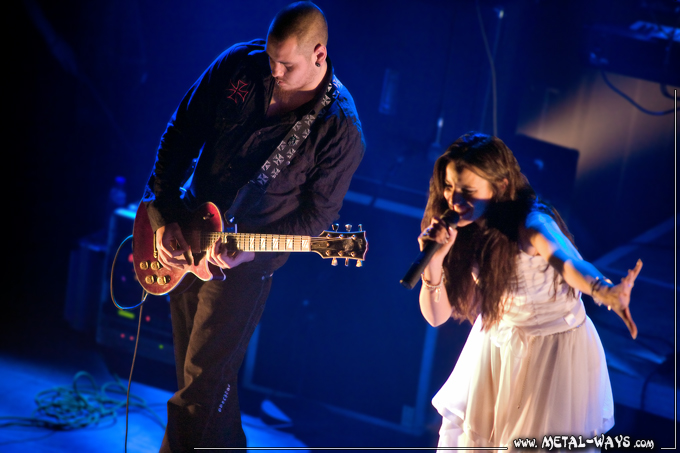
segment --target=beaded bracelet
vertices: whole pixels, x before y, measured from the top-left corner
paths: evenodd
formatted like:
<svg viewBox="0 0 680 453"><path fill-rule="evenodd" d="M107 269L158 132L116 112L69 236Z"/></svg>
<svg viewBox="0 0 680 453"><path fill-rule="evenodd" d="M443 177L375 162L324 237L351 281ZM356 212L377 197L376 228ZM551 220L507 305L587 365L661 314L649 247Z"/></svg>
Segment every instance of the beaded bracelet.
<svg viewBox="0 0 680 453"><path fill-rule="evenodd" d="M425 287L431 292L435 292L435 297L434 301L435 303L439 302L440 296L441 287L444 281L444 274L442 271L442 275L439 283L436 285L431 284L424 276L424 273L421 273L421 279Z"/></svg>
<svg viewBox="0 0 680 453"><path fill-rule="evenodd" d="M602 286L608 284L607 287L613 286L612 281L606 278L600 279L602 278L598 277L591 282L591 296L596 304L600 306L605 302L598 297L596 293L600 290ZM607 306L608 310L611 310L611 306Z"/></svg>

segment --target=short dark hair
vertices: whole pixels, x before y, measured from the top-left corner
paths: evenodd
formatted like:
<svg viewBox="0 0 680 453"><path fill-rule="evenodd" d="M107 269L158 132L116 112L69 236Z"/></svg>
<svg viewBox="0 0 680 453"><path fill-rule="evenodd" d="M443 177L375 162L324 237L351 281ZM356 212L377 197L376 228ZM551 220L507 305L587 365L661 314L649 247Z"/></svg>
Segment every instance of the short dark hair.
<svg viewBox="0 0 680 453"><path fill-rule="evenodd" d="M313 3L308 1L300 1L291 4L279 11L272 21L269 28L268 35L268 39L272 39L276 41L283 41L291 37L295 37L300 48L306 53L309 47L311 53L318 43L327 46L328 36L328 28L325 16L319 7Z"/></svg>

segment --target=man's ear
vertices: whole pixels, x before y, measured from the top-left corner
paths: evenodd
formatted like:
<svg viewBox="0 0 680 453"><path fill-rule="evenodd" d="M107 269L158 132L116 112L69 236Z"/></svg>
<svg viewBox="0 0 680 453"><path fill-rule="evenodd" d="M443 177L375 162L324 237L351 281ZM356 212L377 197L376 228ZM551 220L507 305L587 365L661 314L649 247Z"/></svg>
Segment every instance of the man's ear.
<svg viewBox="0 0 680 453"><path fill-rule="evenodd" d="M324 62L327 56L327 50L325 45L319 43L315 47L313 53L314 58L314 62L320 64Z"/></svg>

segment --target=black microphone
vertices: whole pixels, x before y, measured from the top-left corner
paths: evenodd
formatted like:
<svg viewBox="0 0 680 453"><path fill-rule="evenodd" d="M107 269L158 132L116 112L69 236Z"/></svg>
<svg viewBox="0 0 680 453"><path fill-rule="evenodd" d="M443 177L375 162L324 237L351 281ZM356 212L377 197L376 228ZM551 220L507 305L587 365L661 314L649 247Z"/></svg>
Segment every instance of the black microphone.
<svg viewBox="0 0 680 453"><path fill-rule="evenodd" d="M400 281L401 284L408 289L412 289L415 285L424 269L429 262L435 252L440 248L442 244L432 240L426 242L426 244L423 249L416 258L405 275ZM455 226L459 220L459 215L454 211L448 210L445 211L440 220L445 223L447 228L450 226Z"/></svg>

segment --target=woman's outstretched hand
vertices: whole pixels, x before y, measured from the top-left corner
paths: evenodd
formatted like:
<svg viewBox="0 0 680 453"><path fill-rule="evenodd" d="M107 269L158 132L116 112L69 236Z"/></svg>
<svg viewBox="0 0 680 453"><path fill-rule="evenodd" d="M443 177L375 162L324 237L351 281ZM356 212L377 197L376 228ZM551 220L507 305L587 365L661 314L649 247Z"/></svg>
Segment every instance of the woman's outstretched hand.
<svg viewBox="0 0 680 453"><path fill-rule="evenodd" d="M628 328L634 340L637 335L637 328L634 322L629 308L631 291L635 281L643 265L642 261L638 260L634 269L628 271L627 276L621 279L620 283L611 287L601 286L594 292L593 296L596 301L601 302L616 313L624 322Z"/></svg>

